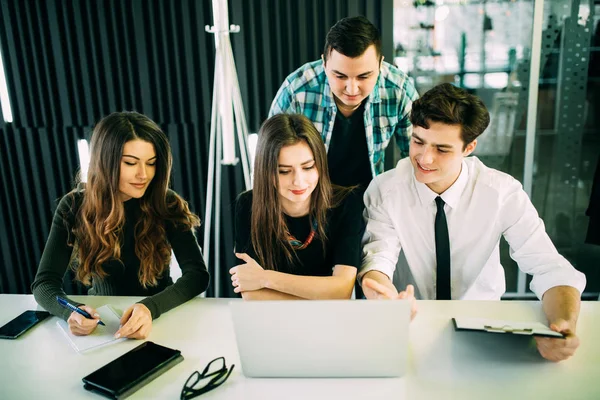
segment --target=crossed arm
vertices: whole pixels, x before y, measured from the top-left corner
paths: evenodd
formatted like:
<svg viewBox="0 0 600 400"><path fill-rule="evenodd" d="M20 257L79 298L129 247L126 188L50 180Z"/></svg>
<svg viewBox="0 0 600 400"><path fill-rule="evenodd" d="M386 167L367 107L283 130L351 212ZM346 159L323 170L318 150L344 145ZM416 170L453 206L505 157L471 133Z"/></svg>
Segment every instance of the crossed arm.
<svg viewBox="0 0 600 400"><path fill-rule="evenodd" d="M265 270L252 258L244 253L235 255L246 262L230 269L232 284L236 293L241 293L244 299L259 300L320 299L347 299L351 297L356 275L356 267L344 265L335 265L332 276L321 277L296 275L269 270Z"/></svg>

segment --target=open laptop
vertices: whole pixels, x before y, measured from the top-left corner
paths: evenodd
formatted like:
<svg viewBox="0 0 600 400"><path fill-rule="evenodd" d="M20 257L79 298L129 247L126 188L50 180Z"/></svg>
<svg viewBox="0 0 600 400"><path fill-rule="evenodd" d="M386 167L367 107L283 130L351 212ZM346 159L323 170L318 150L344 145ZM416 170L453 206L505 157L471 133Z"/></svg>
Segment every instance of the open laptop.
<svg viewBox="0 0 600 400"><path fill-rule="evenodd" d="M404 374L407 362L408 342L408 330L410 318L410 303L405 300L378 300L284 301L251 301L236 300L229 302L243 371L247 377L397 377Z"/></svg>

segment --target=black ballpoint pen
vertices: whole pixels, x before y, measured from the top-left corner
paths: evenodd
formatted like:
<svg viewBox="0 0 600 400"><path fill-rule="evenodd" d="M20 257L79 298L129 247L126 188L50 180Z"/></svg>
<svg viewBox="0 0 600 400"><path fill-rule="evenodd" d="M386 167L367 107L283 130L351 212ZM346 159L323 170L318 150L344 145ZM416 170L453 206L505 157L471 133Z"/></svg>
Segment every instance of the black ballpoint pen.
<svg viewBox="0 0 600 400"><path fill-rule="evenodd" d="M94 319L89 313L69 303L66 299L62 298L58 295L56 298L59 305L79 314L83 316L88 319ZM100 325L106 326L105 325L100 319L98 323Z"/></svg>

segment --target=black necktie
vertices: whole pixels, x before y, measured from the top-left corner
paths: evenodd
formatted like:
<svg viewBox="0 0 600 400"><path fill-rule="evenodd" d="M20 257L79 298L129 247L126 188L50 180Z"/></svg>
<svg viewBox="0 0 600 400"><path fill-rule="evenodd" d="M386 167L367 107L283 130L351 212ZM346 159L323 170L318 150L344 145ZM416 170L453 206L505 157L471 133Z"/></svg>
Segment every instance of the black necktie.
<svg viewBox="0 0 600 400"><path fill-rule="evenodd" d="M450 250L448 229L446 217L444 210L444 200L439 196L435 199L437 207L437 211L435 221L435 233L436 255L437 272L436 276L436 300L451 300L451 288L450 283L451 279L450 260Z"/></svg>

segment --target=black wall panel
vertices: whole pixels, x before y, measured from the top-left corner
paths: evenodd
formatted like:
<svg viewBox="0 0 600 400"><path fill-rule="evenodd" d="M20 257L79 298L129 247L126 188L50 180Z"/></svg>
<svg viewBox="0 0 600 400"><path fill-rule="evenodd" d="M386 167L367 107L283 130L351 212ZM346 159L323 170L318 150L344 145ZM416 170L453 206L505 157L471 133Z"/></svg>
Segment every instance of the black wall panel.
<svg viewBox="0 0 600 400"><path fill-rule="evenodd" d="M272 101L283 80L292 72L306 62L319 59L323 51L326 34L336 21L344 17L362 15L366 17L378 27L382 35L382 50L386 60L391 62L393 54L393 0L261 0L229 0L230 23L240 26L241 31L231 35L242 95L250 131L256 132L266 117Z"/></svg>
<svg viewBox="0 0 600 400"><path fill-rule="evenodd" d="M57 200L71 188L78 168L77 139L88 138L94 123L112 111L135 110L146 114L160 124L171 139L175 161L172 186L189 201L192 209L203 216L214 57L214 37L203 30L212 19L210 2L182 1L65 1L2 0L0 4L0 42L10 94L14 120L10 125L0 121L0 204L2 215L0 234L2 257L0 291L8 293L28 293L48 234Z"/></svg>

